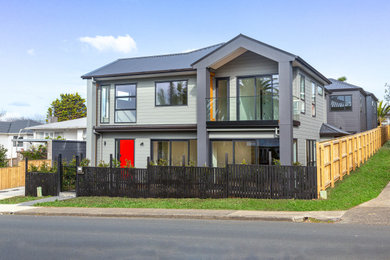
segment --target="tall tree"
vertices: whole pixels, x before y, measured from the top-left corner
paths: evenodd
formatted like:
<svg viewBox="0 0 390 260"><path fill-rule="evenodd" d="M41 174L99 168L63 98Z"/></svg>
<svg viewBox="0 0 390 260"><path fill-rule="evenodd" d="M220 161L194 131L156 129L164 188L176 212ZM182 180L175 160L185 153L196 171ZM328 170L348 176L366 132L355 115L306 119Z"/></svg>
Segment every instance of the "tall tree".
<svg viewBox="0 0 390 260"><path fill-rule="evenodd" d="M61 94L59 100L58 98L52 102L50 107L48 109L46 122L51 117L56 117L58 120L58 122L85 117L86 117L87 109L86 110L85 100L77 92L74 94Z"/></svg>
<svg viewBox="0 0 390 260"><path fill-rule="evenodd" d="M344 76L340 77L336 80L344 82L348 79Z"/></svg>
<svg viewBox="0 0 390 260"><path fill-rule="evenodd" d="M385 84L385 93L384 100L385 100L390 103L390 84L386 83Z"/></svg>
<svg viewBox="0 0 390 260"><path fill-rule="evenodd" d="M381 101L380 101L378 105L377 112L378 123L381 125L386 118L386 115L390 113L390 105Z"/></svg>

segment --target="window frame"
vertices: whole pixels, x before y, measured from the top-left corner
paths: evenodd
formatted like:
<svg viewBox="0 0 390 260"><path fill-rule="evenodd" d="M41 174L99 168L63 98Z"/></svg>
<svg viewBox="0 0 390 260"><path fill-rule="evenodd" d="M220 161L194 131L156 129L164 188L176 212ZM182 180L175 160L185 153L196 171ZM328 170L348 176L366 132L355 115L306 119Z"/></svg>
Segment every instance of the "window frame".
<svg viewBox="0 0 390 260"><path fill-rule="evenodd" d="M319 96L323 96L324 92L324 87L318 84L317 85L317 91ZM321 92L320 94L320 90L321 88Z"/></svg>
<svg viewBox="0 0 390 260"><path fill-rule="evenodd" d="M353 98L352 94L345 94L341 95L329 95L329 111L332 112L349 112L353 111ZM344 109L342 110L333 110L332 107L331 102L332 104L332 97L336 97L339 96L343 96L344 98ZM351 108L349 109L345 109L345 98L346 96L350 96L351 98Z"/></svg>
<svg viewBox="0 0 390 260"><path fill-rule="evenodd" d="M305 101L306 97L306 78L303 74L299 73L300 78L299 87L299 98L300 100L303 104L300 112L301 114L305 114L306 112L306 105ZM302 91L302 80L303 82L303 92ZM303 98L302 99L302 94L303 94Z"/></svg>
<svg viewBox="0 0 390 260"><path fill-rule="evenodd" d="M100 124L109 124L110 122L110 94L111 84L107 84L109 85L102 85L98 86L100 87ZM102 93L102 88L105 87L107 88L107 98L108 116L108 122L103 122L102 119L102 103L103 105L102 98L103 98ZM116 87L115 90L116 92ZM115 101L116 103L116 98Z"/></svg>
<svg viewBox="0 0 390 260"><path fill-rule="evenodd" d="M190 80L186 79L182 79L184 80L177 80L159 81L155 81L155 94L154 103L155 107L161 107L184 106L188 106L188 81ZM186 100L186 104L182 104L172 105L171 103L172 97L172 93L170 93L170 104L160 105L157 104L157 84L162 83L169 83L171 84L173 82L179 82L181 81L186 82L187 93Z"/></svg>
<svg viewBox="0 0 390 260"><path fill-rule="evenodd" d="M293 157L293 163L295 163L299 162L298 155L298 150L299 152L298 145L298 140L297 138L293 138L293 146L294 148L294 143L296 144L295 151L293 149L293 154L294 152L296 156L295 160L296 158L295 162ZM294 158L294 153L293 156Z"/></svg>
<svg viewBox="0 0 390 260"><path fill-rule="evenodd" d="M121 83L119 84L115 84L115 91L114 110L114 123L120 123L118 124L125 123L136 123L137 121L137 83ZM119 98L135 98L135 109L118 109L116 108L117 100ZM122 96L118 97L117 95L117 86L121 86L119 85L135 85L135 95L133 96ZM134 122L128 121L130 122L117 122L117 111L135 111L135 120Z"/></svg>
<svg viewBox="0 0 390 260"><path fill-rule="evenodd" d="M153 150L153 142L169 142L169 156L168 165L171 166L172 166L172 142L176 141L181 142L187 142L187 159L186 163L189 164L191 155L190 154L191 147L190 146L190 141L193 140L198 140L195 138L191 138L187 139L151 139L150 142L150 158L151 162L159 163L158 162L159 158L155 158L158 160L156 162L154 157Z"/></svg>
<svg viewBox="0 0 390 260"><path fill-rule="evenodd" d="M316 103L317 99L316 101L317 91L317 84L313 81L311 81L312 87L311 85L312 89L312 95L311 99L312 107L312 117L316 117ZM313 109L314 107L314 111Z"/></svg>
<svg viewBox="0 0 390 260"><path fill-rule="evenodd" d="M316 150L316 143L317 141L313 139L306 139L306 166L316 166L316 155L317 157ZM308 164L310 163L311 165Z"/></svg>

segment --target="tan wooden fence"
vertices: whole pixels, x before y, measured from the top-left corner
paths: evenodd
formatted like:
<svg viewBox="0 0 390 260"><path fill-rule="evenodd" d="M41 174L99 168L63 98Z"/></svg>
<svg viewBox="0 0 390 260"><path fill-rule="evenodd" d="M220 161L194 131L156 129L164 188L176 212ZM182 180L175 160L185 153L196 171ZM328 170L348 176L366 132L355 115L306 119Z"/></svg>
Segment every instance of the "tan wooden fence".
<svg viewBox="0 0 390 260"><path fill-rule="evenodd" d="M390 126L382 126L371 130L356 134L321 142L317 142L316 148L317 160L317 189L318 193L322 190L324 190L329 187L334 187L334 183L339 180L342 180L344 175L349 175L351 171L355 169L365 162L379 150L384 143L390 139Z"/></svg>
<svg viewBox="0 0 390 260"><path fill-rule="evenodd" d="M25 161L21 161L17 167L10 167L0 168L0 190L5 189L13 188L23 186L25 185ZM49 165L51 165L51 160L31 160L33 161L29 161L29 167L33 165L38 167L43 164L45 163Z"/></svg>

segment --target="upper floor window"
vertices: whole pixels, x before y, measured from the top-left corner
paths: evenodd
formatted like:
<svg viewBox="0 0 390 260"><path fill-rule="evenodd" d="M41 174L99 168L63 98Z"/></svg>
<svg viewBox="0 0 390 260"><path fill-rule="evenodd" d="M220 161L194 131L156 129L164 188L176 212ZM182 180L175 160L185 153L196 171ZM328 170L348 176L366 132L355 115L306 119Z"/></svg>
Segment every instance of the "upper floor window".
<svg viewBox="0 0 390 260"><path fill-rule="evenodd" d="M305 77L302 75L300 75L300 100L302 101L301 108L301 113L305 114Z"/></svg>
<svg viewBox="0 0 390 260"><path fill-rule="evenodd" d="M115 86L115 123L131 123L136 122L136 84L123 84Z"/></svg>
<svg viewBox="0 0 390 260"><path fill-rule="evenodd" d="M333 111L351 111L352 109L352 96L350 95L331 95L330 98L330 110Z"/></svg>
<svg viewBox="0 0 390 260"><path fill-rule="evenodd" d="M166 82L156 82L155 86L156 90L155 101L156 106L170 106L183 105L187 105L187 98L188 94L187 89L187 81L168 81Z"/></svg>
<svg viewBox="0 0 390 260"><path fill-rule="evenodd" d="M318 95L323 96L323 86L318 85Z"/></svg>
<svg viewBox="0 0 390 260"><path fill-rule="evenodd" d="M316 115L316 95L317 91L316 88L316 84L313 82L311 83L312 87L312 116L315 117Z"/></svg>
<svg viewBox="0 0 390 260"><path fill-rule="evenodd" d="M100 122L103 123L109 123L109 92L110 86L101 86L101 90L100 105Z"/></svg>

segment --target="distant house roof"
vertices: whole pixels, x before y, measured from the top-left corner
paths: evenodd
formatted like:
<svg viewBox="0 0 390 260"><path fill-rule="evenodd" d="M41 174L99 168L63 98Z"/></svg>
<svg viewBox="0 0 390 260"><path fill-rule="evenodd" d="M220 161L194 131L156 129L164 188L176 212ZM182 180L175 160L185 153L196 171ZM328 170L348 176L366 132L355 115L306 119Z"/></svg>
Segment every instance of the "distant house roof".
<svg viewBox="0 0 390 260"><path fill-rule="evenodd" d="M320 129L320 137L338 137L348 135L351 133L342 130L336 127L326 123L323 123Z"/></svg>
<svg viewBox="0 0 390 260"><path fill-rule="evenodd" d="M82 76L83 79L85 79L104 76L104 77L136 74L142 74L154 72L157 73L162 72L195 70L190 66L193 62L213 51L222 45L222 43L185 53L180 53L164 55L151 56L119 59L102 67L97 69Z"/></svg>
<svg viewBox="0 0 390 260"><path fill-rule="evenodd" d="M87 127L87 119L85 116L84 118L74 119L75 120L70 120L59 122L52 123L40 125L38 126L34 126L26 128L26 129L35 130L49 130L68 129L83 129Z"/></svg>
<svg viewBox="0 0 390 260"><path fill-rule="evenodd" d="M41 123L33 120L15 120L17 121L5 122L1 121L0 124L0 133L14 133L16 134L27 127L39 125L41 125ZM29 133L32 131L21 131L24 133Z"/></svg>
<svg viewBox="0 0 390 260"><path fill-rule="evenodd" d="M351 90L358 90L362 92L363 94L367 96L368 95L372 96L377 102L378 100L374 94L370 92L366 91L361 87L341 81L331 78L328 79L332 82L332 84L325 86L327 90L331 91L330 92L334 91Z"/></svg>

